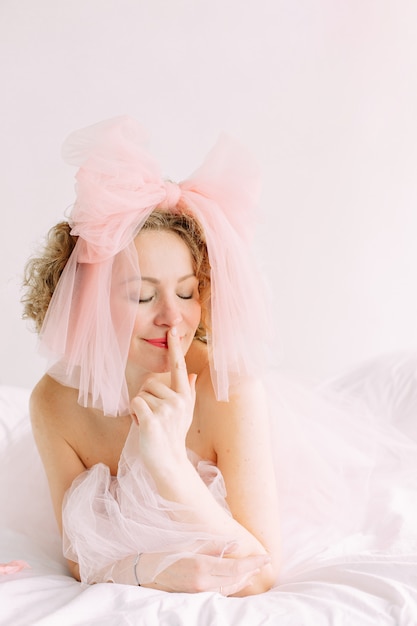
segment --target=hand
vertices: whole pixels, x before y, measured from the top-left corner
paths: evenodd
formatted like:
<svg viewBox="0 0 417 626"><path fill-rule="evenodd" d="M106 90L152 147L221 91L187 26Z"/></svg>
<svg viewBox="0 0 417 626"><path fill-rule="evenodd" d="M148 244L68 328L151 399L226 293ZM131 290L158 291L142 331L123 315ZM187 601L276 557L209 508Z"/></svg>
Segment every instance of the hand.
<svg viewBox="0 0 417 626"><path fill-rule="evenodd" d="M172 463L186 458L185 439L193 418L195 399L195 390L196 374L187 374L187 369L179 337L174 326L167 334L171 376L171 383L169 387L155 376L150 376L145 382L131 404L133 417L137 420L140 427L140 445L141 457L150 470L156 466L161 469L161 462L172 471Z"/></svg>
<svg viewBox="0 0 417 626"><path fill-rule="evenodd" d="M236 594L246 587L250 587L251 581L260 572L261 568L270 563L270 557L266 555L254 555L237 558L225 558L213 542L212 550L213 554L190 553L183 556L154 576L154 572L159 570L164 560L169 559L171 555L165 554L146 553L141 555L137 568L137 576L142 586L166 591L192 593L211 591L218 592L226 596Z"/></svg>

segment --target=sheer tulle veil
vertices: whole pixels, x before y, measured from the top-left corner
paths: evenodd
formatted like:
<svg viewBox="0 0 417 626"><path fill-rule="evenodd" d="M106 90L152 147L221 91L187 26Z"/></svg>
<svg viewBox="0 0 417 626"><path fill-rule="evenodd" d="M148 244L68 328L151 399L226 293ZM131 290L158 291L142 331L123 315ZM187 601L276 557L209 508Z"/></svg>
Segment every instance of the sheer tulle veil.
<svg viewBox="0 0 417 626"><path fill-rule="evenodd" d="M205 234L211 269L211 293L207 339L213 384L218 400L228 400L229 385L235 375L257 375L264 361L264 346L272 326L265 299L264 280L260 275L250 251L250 243L257 220L260 185L258 167L251 156L238 142L223 134L199 168L187 179L177 184L163 179L156 161L147 150L147 135L140 125L129 116L120 116L72 133L64 143L63 156L68 163L78 167L76 178L76 198L69 220L73 233L78 239L51 300L40 335L40 351L49 358L48 373L62 384L79 389L79 404L100 409L107 415L122 415L130 411L125 375L127 357L137 306L131 303L139 296L140 274L134 240L147 218L157 206L175 212L179 203L199 221Z"/></svg>

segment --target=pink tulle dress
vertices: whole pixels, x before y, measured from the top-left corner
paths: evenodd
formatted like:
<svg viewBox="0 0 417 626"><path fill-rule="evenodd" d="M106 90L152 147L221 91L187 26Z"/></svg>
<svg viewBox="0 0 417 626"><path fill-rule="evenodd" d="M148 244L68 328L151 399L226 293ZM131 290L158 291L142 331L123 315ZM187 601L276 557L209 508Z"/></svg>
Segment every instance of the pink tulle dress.
<svg viewBox="0 0 417 626"><path fill-rule="evenodd" d="M120 459L116 478L110 475L110 469L105 464L98 464L78 477L66 495L63 507L64 551L66 557L79 563L81 580L89 583L113 580L116 574L113 570L114 562L131 555L145 552L170 553L158 563L158 569L149 573L150 579L141 582L150 582L171 563L190 553L202 551L212 545L214 538L223 541L225 549L234 537L212 537L202 526L176 521L175 514L184 510L183 506L166 500L158 494L151 476L142 463L138 453L139 427L133 422ZM213 463L201 459L188 450L189 458L212 495L227 510L225 485L221 473Z"/></svg>
<svg viewBox="0 0 417 626"><path fill-rule="evenodd" d="M368 559L394 560L399 556L417 556L417 355L398 355L371 362L328 384L311 388L277 372L271 372L266 381L271 407L272 452L275 460L280 512L277 528L281 535L283 551L282 567L277 584L281 584L310 569L340 562ZM82 580L88 582L113 580L113 563L126 556L142 552L170 552L151 577L185 554L205 550L214 540L223 542L226 549L235 538L208 536L203 527L174 521L172 514L179 506L160 497L137 452L139 428L132 424L120 461L117 476L111 476L108 467L102 464L96 465L78 477L66 495L63 511L65 556L79 563ZM190 453L190 459L213 496L227 509L227 496L222 476L216 466Z"/></svg>

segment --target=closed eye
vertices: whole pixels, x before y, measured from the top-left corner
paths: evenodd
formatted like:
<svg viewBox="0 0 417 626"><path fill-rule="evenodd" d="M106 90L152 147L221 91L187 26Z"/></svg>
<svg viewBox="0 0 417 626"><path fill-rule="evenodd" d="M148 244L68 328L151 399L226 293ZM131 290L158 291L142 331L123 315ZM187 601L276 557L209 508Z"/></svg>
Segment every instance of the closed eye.
<svg viewBox="0 0 417 626"><path fill-rule="evenodd" d="M147 298L141 298L139 299L139 303L150 303L154 298L154 296L151 296ZM192 299L194 294L189 295L185 295L177 294L177 297L184 300L190 300Z"/></svg>

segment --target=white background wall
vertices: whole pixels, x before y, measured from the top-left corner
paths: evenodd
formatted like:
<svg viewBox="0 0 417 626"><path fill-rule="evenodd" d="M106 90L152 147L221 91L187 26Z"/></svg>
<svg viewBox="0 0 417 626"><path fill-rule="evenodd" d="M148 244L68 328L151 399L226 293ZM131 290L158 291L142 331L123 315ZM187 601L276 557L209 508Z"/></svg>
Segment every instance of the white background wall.
<svg viewBox="0 0 417 626"><path fill-rule="evenodd" d="M387 351L417 347L417 176L417 2L410 0L82 0L0 0L1 142L2 212L0 282L0 383L31 386L42 373L43 363L35 353L36 338L20 319L19 286L23 265L50 226L62 218L64 210L73 200L73 169L61 162L60 146L69 131L114 115L130 113L150 129L153 150L170 178L182 178L195 169L222 129L234 134L251 148L260 162L264 178L263 206L265 214L258 238L261 257L272 284L279 341L276 346L277 360L308 375L327 376L361 359Z"/></svg>

